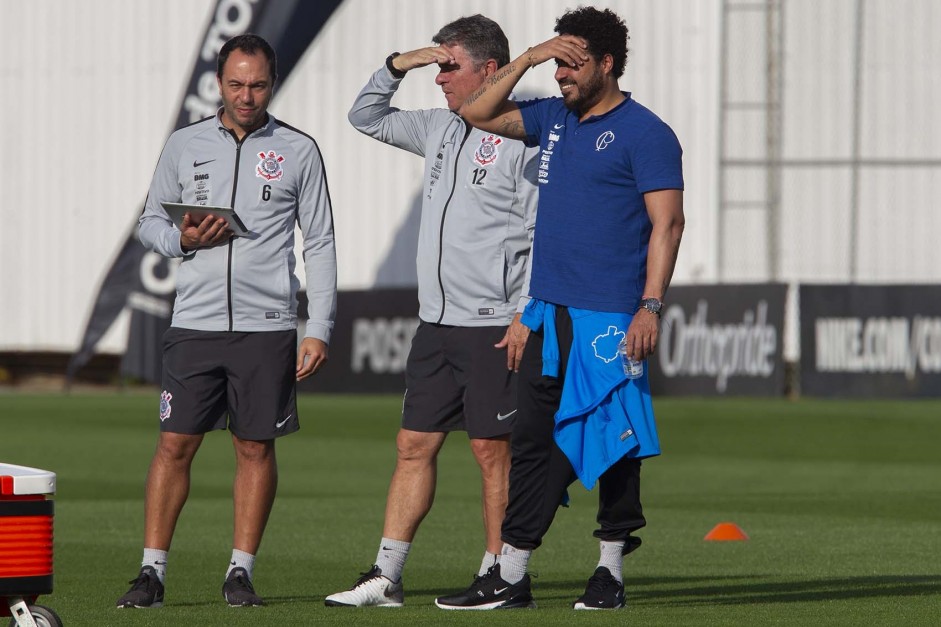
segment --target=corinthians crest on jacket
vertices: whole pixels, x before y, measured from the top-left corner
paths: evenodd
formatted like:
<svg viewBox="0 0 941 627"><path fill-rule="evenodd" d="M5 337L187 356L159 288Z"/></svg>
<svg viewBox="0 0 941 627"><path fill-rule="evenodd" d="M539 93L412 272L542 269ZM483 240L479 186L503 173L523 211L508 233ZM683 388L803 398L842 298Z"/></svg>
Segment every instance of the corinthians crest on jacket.
<svg viewBox="0 0 941 627"><path fill-rule="evenodd" d="M478 147L475 153L474 158L477 163L483 166L491 165L498 157L498 146L502 143L503 139L491 134L481 139L481 143Z"/></svg>
<svg viewBox="0 0 941 627"><path fill-rule="evenodd" d="M280 180L284 173L281 165L284 160L284 156L275 153L275 151L259 152L260 162L256 168L256 175L269 181Z"/></svg>

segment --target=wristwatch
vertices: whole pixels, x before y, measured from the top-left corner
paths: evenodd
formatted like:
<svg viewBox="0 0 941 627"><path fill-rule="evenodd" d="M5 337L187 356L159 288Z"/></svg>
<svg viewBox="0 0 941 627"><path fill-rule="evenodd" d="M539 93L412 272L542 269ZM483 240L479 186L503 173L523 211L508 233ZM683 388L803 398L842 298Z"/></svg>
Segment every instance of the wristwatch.
<svg viewBox="0 0 941 627"><path fill-rule="evenodd" d="M386 66L394 78L399 79L404 78L407 72L398 69L393 65L393 59L401 54L398 52L394 52L388 56L386 60Z"/></svg>
<svg viewBox="0 0 941 627"><path fill-rule="evenodd" d="M660 317L663 304L659 299L651 297L647 298L643 298L640 303L640 309L644 309Z"/></svg>

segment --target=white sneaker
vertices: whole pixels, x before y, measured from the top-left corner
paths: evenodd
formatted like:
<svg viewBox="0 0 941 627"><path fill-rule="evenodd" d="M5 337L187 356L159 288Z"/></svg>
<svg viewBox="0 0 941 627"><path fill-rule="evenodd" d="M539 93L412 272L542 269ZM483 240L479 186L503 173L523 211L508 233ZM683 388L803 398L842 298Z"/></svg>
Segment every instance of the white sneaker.
<svg viewBox="0 0 941 627"><path fill-rule="evenodd" d="M363 573L352 589L330 595L325 600L325 605L329 607L401 607L404 603L404 592L401 580L395 584L388 578L382 575L382 570L375 564L368 572Z"/></svg>

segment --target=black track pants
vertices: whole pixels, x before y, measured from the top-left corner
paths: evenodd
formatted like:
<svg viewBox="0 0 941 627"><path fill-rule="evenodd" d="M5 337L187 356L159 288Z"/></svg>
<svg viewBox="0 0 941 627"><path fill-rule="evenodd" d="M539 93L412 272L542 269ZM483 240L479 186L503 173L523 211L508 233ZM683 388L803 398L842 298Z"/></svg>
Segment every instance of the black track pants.
<svg viewBox="0 0 941 627"><path fill-rule="evenodd" d="M511 439L512 456L508 506L502 528L502 540L516 548L531 550L538 547L550 526L567 488L577 478L569 461L553 439L554 416L559 407L572 337L572 322L565 307L557 307L556 322L560 354L560 378L542 376L543 332L530 334L521 362L518 383L518 412ZM640 499L640 460L622 458L599 478L599 508L597 518L600 528L593 533L596 538L611 541L626 540L631 532L645 525Z"/></svg>

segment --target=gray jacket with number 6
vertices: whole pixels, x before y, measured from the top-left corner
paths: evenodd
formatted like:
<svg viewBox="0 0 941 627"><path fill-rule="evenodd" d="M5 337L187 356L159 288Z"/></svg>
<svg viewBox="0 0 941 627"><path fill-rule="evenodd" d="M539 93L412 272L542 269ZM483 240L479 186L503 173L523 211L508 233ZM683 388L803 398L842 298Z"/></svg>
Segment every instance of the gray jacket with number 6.
<svg viewBox="0 0 941 627"><path fill-rule="evenodd" d="M267 123L239 140L223 126L218 114L175 131L169 138L160 157L139 224L139 236L144 246L168 258L180 258L172 326L197 330L251 332L295 329L299 281L295 275L294 237L296 224L301 228L309 304L305 336L329 342L335 319L337 292L337 272L332 210L322 158L314 139L268 115ZM182 253L179 229L172 223L160 202L177 202L234 208L252 236L232 238L224 245Z"/></svg>
<svg viewBox="0 0 941 627"><path fill-rule="evenodd" d="M524 144L473 128L449 109L405 111L392 107L390 102L402 79L394 78L385 65L374 73L355 101L349 113L349 121L359 132L425 158L417 257L419 317L426 322L466 327L507 325L528 301L529 263L537 200L538 147L526 148Z"/></svg>

